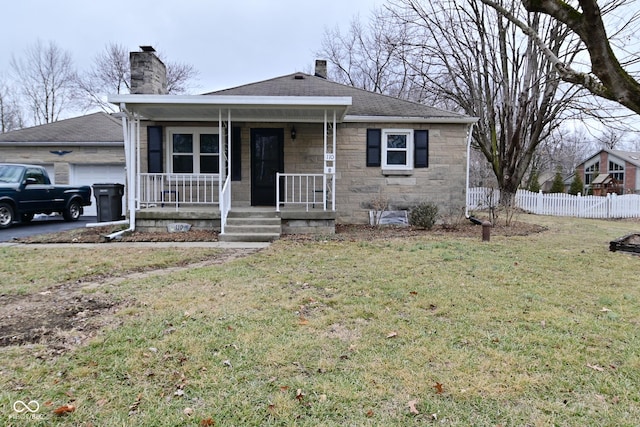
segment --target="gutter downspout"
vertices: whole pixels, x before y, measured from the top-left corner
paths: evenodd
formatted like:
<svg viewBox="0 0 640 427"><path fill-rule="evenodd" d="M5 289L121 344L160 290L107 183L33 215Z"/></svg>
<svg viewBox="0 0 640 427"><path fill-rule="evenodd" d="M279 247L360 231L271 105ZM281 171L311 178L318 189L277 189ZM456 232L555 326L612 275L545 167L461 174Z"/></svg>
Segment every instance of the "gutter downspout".
<svg viewBox="0 0 640 427"><path fill-rule="evenodd" d="M465 218L468 219L475 224L478 225L483 222L474 217L470 217L469 212L469 193L470 171L470 155L471 149L472 133L475 122L469 125L467 141L467 157L466 174L465 203Z"/></svg>
<svg viewBox="0 0 640 427"><path fill-rule="evenodd" d="M121 108L124 113L122 116L122 122L125 147L125 157L127 181L126 191L127 193L127 205L129 212L129 228L104 236L110 241L118 238L125 233L135 231L135 213L136 209L135 198L135 192L132 188L132 183L135 183L136 169L132 157L135 149L132 146L132 142L135 138L134 134L133 125L135 121L132 116L126 109L125 104L121 104Z"/></svg>

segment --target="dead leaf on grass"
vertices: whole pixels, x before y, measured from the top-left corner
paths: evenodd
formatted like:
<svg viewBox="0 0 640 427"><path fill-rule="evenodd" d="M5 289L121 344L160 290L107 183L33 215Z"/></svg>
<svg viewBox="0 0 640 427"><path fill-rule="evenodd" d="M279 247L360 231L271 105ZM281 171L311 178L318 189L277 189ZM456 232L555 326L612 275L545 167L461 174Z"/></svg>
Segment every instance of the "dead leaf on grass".
<svg viewBox="0 0 640 427"><path fill-rule="evenodd" d="M54 414L60 416L70 413L74 412L76 408L75 407L74 405L70 405L69 404L61 406L53 411Z"/></svg>
<svg viewBox="0 0 640 427"><path fill-rule="evenodd" d="M412 400L407 403L410 413L417 415L418 415L421 413L417 410L416 406L418 402L418 400Z"/></svg>
<svg viewBox="0 0 640 427"><path fill-rule="evenodd" d="M308 324L308 320L305 317L301 316L299 318L299 324L302 325L306 325Z"/></svg>
<svg viewBox="0 0 640 427"><path fill-rule="evenodd" d="M436 390L436 394L442 394L443 392L443 384L436 382L437 383L433 386Z"/></svg>
<svg viewBox="0 0 640 427"><path fill-rule="evenodd" d="M135 414L136 413L141 402L142 394L138 394L138 395L135 401L129 408L129 416L131 416Z"/></svg>
<svg viewBox="0 0 640 427"><path fill-rule="evenodd" d="M605 307L604 307L599 311L604 312L610 312L611 310Z"/></svg>
<svg viewBox="0 0 640 427"><path fill-rule="evenodd" d="M592 365L588 363L586 365L587 367L597 371L600 372L604 371L604 368L601 367L597 365Z"/></svg>
<svg viewBox="0 0 640 427"><path fill-rule="evenodd" d="M203 419L200 421L200 425L201 427L205 427L214 426L215 424L215 422L210 418L206 418L208 419Z"/></svg>
<svg viewBox="0 0 640 427"><path fill-rule="evenodd" d="M397 332L393 331L388 334L387 334L386 338L388 339L397 337Z"/></svg>
<svg viewBox="0 0 640 427"><path fill-rule="evenodd" d="M304 395L302 391L302 389L297 389L295 398L300 402L304 399Z"/></svg>

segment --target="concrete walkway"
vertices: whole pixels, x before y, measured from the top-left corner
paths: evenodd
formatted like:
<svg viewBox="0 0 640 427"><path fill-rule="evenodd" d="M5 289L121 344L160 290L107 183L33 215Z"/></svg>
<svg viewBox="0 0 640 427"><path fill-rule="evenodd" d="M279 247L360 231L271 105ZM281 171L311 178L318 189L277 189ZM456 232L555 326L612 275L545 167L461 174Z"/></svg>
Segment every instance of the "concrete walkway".
<svg viewBox="0 0 640 427"><path fill-rule="evenodd" d="M200 242L197 241L193 242L115 242L105 243L56 243L34 244L14 242L6 242L0 243L0 247L35 247L55 249L56 248L69 248L73 247L84 248L106 248L115 249L125 247L150 248L208 248L231 249L261 249L269 246L270 242L208 242L204 241Z"/></svg>

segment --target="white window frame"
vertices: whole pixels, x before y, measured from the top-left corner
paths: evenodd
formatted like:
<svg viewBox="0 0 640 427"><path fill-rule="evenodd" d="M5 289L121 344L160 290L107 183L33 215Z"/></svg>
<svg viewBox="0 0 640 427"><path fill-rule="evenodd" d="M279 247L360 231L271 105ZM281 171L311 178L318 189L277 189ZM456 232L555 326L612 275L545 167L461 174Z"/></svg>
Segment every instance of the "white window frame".
<svg viewBox="0 0 640 427"><path fill-rule="evenodd" d="M585 186L590 186L592 181L597 177L597 173L596 175L593 170L588 170L591 169L596 164L598 164L598 174L602 172L600 172L601 167L599 163L601 159L597 158L585 163L584 172L584 180Z"/></svg>
<svg viewBox="0 0 640 427"><path fill-rule="evenodd" d="M612 175L613 178L621 182L621 184L624 184L625 176L625 166L624 162L620 162L609 158L608 165L608 174ZM612 164L615 166L619 167L621 169L611 168ZM621 179L616 177L616 175L621 176Z"/></svg>
<svg viewBox="0 0 640 427"><path fill-rule="evenodd" d="M383 170L396 171L412 171L414 168L414 140L413 129L383 129L381 137L381 166ZM406 135L406 145L405 149L392 149L388 148L388 137L391 135ZM404 165L394 164L388 164L388 151L406 151L406 162Z"/></svg>
<svg viewBox="0 0 640 427"><path fill-rule="evenodd" d="M201 157L200 148L200 134L212 134L219 135L218 128L216 127L167 127L167 156L166 160L168 167L169 173L174 173L173 168L173 158L174 154L173 149L173 136L176 134L189 134L193 135L193 152L191 153L193 160L193 170L192 174L198 174L205 175L200 172L200 161ZM219 146L217 155L208 153L202 156L214 157L218 163L222 148L222 144L220 136L218 136L218 142ZM220 175L218 173L211 175Z"/></svg>

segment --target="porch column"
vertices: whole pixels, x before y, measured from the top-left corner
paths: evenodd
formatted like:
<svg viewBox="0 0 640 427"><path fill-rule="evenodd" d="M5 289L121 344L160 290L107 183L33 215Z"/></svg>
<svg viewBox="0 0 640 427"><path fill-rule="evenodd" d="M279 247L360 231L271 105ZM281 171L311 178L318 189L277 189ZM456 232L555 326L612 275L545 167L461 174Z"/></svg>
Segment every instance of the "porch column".
<svg viewBox="0 0 640 427"><path fill-rule="evenodd" d="M333 117L331 129L331 135L332 139L330 148L329 150L328 137L328 113L326 109L324 112L324 173L327 179L330 180L331 206L331 210L335 212L335 195L336 147L336 110L333 111ZM325 210L326 208L326 197L325 199Z"/></svg>
<svg viewBox="0 0 640 427"><path fill-rule="evenodd" d="M123 112L122 119L125 154L125 161L126 183L125 189L126 193L126 208L129 213L129 219L132 230L135 226L135 211L140 208L139 203L139 185L140 185L138 173L140 160L140 145L139 141L140 135L140 119L133 113L128 113L123 105Z"/></svg>
<svg viewBox="0 0 640 427"><path fill-rule="evenodd" d="M222 201L222 194L224 179L223 177L224 173L224 159L222 153L222 139L224 134L223 131L222 113L222 109L219 109L218 125L219 153L219 193L218 197L219 207L221 207Z"/></svg>

